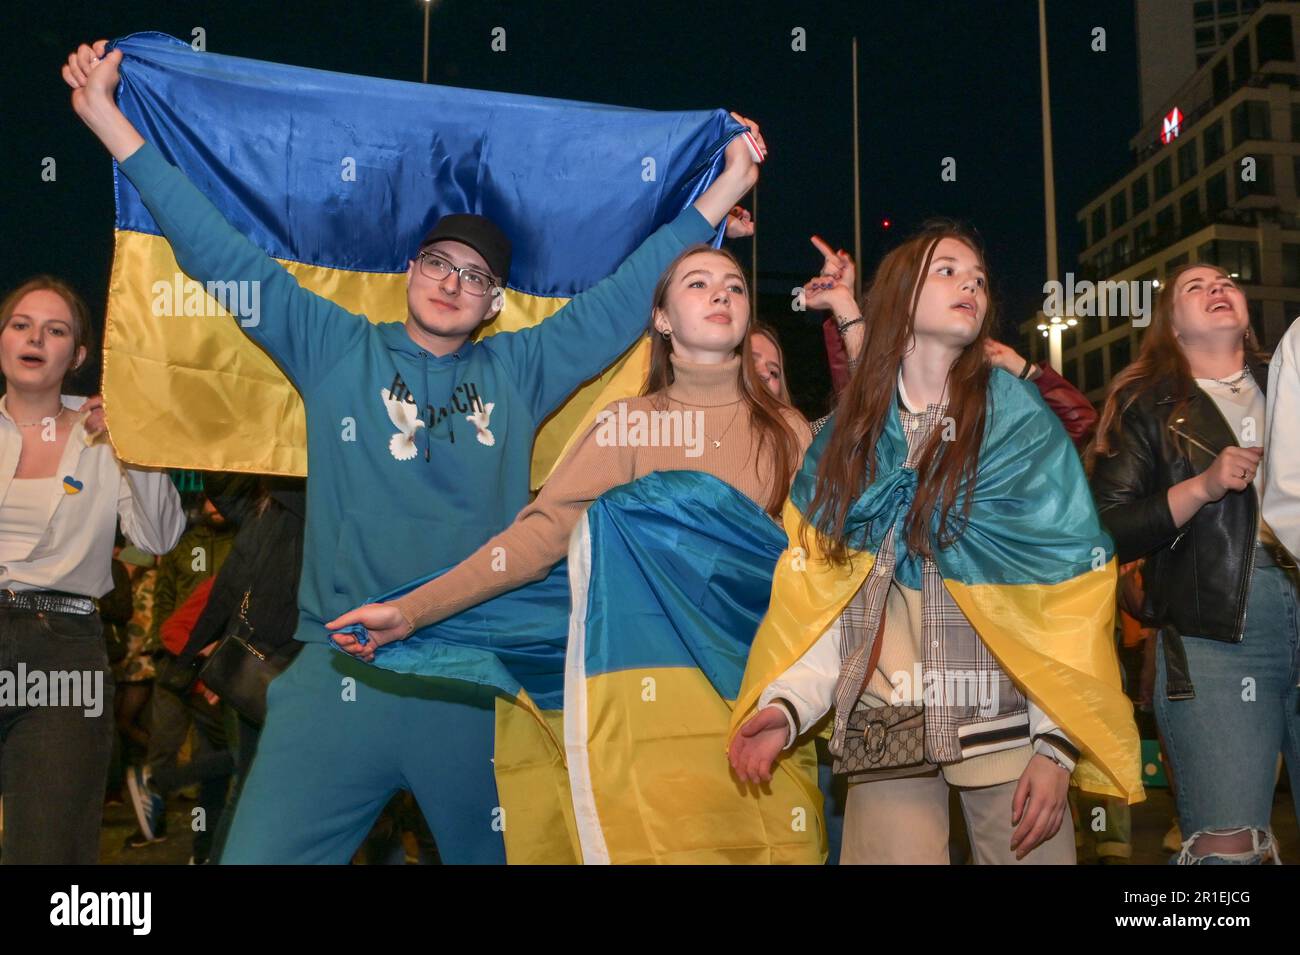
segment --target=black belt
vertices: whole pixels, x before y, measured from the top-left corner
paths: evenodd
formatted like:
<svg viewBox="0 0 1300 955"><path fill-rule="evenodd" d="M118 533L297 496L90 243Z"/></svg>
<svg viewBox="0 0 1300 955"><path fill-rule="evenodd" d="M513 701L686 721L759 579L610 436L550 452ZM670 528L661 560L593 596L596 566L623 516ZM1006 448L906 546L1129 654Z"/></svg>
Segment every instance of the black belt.
<svg viewBox="0 0 1300 955"><path fill-rule="evenodd" d="M97 612L97 601L92 598L55 591L41 590L15 591L11 589L0 589L0 609L12 609L39 612L63 613L87 615Z"/></svg>

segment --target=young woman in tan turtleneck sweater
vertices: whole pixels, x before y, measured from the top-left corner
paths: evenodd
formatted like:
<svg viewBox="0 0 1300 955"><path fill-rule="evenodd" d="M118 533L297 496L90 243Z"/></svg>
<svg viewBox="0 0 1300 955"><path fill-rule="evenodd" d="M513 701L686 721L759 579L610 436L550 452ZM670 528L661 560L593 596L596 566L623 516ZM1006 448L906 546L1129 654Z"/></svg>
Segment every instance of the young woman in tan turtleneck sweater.
<svg viewBox="0 0 1300 955"><path fill-rule="evenodd" d="M777 518L812 434L800 413L776 399L757 377L748 334L750 302L742 267L730 252L699 245L684 251L667 269L656 287L651 323L652 358L644 394L611 404L555 471L534 502L520 512L515 522L450 571L392 602L365 605L326 624L331 631L359 622L373 638L363 646L347 633L331 634L339 647L368 661L377 648L505 592L543 577L567 555L570 533L586 509L604 492L658 470L700 470L726 481ZM681 423L671 429L655 425L670 420Z"/></svg>

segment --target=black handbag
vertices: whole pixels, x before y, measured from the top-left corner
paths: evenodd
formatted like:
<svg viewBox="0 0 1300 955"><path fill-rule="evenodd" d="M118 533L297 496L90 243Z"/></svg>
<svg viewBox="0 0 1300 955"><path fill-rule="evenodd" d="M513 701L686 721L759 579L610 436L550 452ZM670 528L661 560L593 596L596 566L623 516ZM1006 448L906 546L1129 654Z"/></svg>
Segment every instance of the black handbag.
<svg viewBox="0 0 1300 955"><path fill-rule="evenodd" d="M265 720L267 688L272 680L286 669L295 654L267 654L252 644L254 629L248 621L247 613L251 589L244 594L233 625L207 660L198 676L204 684L248 721L260 726Z"/></svg>

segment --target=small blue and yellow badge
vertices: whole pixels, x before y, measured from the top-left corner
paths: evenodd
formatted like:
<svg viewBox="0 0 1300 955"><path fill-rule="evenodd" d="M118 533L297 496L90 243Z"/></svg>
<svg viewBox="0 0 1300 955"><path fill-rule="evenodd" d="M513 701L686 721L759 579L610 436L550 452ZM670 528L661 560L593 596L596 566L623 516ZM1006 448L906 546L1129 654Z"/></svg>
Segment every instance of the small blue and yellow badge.
<svg viewBox="0 0 1300 955"><path fill-rule="evenodd" d="M76 494L81 492L84 487L84 483L69 475L64 477L62 481L64 491L68 494Z"/></svg>

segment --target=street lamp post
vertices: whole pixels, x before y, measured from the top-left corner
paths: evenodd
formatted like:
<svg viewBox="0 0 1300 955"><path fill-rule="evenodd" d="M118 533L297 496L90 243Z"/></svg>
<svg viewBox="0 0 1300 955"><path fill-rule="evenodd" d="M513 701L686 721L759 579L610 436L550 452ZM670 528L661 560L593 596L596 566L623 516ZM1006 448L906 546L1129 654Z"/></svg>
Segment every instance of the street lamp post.
<svg viewBox="0 0 1300 955"><path fill-rule="evenodd" d="M1077 318L1063 319L1058 315L1047 316L1040 311L1037 327L1044 337L1049 338L1049 362L1054 370L1061 374L1062 368L1062 334L1066 329L1077 325Z"/></svg>
<svg viewBox="0 0 1300 955"><path fill-rule="evenodd" d="M433 5L433 0L424 0L424 18L423 51L422 82L427 84L428 80L429 29L430 27L430 12Z"/></svg>
<svg viewBox="0 0 1300 955"><path fill-rule="evenodd" d="M1045 5L1044 0L1039 0L1038 7L1039 33L1041 114L1043 134L1044 186L1046 233L1047 276L1049 281L1057 281L1058 275L1053 154L1051 128L1050 89L1048 70L1048 52ZM1077 324L1073 318L1064 323L1060 316L1052 315L1038 325L1038 329L1049 339L1049 363L1058 374L1062 371L1062 333L1065 328Z"/></svg>

